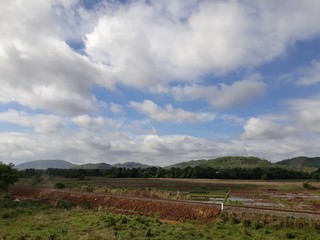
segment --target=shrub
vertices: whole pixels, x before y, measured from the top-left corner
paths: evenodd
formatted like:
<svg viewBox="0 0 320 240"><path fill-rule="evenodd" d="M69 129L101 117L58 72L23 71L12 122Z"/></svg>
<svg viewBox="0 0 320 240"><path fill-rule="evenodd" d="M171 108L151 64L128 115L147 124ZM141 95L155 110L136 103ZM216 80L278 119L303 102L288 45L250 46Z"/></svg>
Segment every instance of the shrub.
<svg viewBox="0 0 320 240"><path fill-rule="evenodd" d="M92 186L88 184L82 184L80 187L81 191L89 192L93 192L93 186Z"/></svg>
<svg viewBox="0 0 320 240"><path fill-rule="evenodd" d="M58 207L69 210L75 205L73 203L67 200L61 199L60 199L57 204L57 208Z"/></svg>
<svg viewBox="0 0 320 240"><path fill-rule="evenodd" d="M303 188L306 189L314 189L316 188L312 186L310 182L306 181L303 183Z"/></svg>
<svg viewBox="0 0 320 240"><path fill-rule="evenodd" d="M60 182L57 182L54 186L55 188L60 189L64 189L65 188L65 184Z"/></svg>
<svg viewBox="0 0 320 240"><path fill-rule="evenodd" d="M251 226L251 221L247 219L245 220L243 220L242 223L243 226L246 227L246 228Z"/></svg>
<svg viewBox="0 0 320 240"><path fill-rule="evenodd" d="M295 234L294 234L290 232L288 233L286 233L286 238L288 239L292 239L296 237Z"/></svg>

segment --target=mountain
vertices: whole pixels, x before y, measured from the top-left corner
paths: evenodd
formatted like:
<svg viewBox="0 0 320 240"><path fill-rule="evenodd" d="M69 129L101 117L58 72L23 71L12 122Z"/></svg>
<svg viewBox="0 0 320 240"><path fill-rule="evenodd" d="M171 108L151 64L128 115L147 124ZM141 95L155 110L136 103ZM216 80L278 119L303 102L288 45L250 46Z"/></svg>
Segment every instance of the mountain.
<svg viewBox="0 0 320 240"><path fill-rule="evenodd" d="M68 169L73 168L78 165L75 165L69 162L62 160L37 160L33 161L27 162L20 164L19 164L14 167L20 170L32 168L35 169L44 169L53 168Z"/></svg>
<svg viewBox="0 0 320 240"><path fill-rule="evenodd" d="M187 167L191 167L202 166L206 165L206 162L209 160L189 160L191 161L183 162L179 163L165 167L166 168L180 168L182 169Z"/></svg>
<svg viewBox="0 0 320 240"><path fill-rule="evenodd" d="M279 165L295 168L307 168L305 167L314 168L320 168L320 157L313 157L311 158L303 156L299 156L301 157L297 157L280 161L276 163L275 164L275 165Z"/></svg>
<svg viewBox="0 0 320 240"><path fill-rule="evenodd" d="M15 166L18 170L28 169L30 168L37 169L41 169L45 170L49 168L70 169L72 168L77 169L111 169L112 167L133 168L147 168L151 166L134 162L119 163L114 165L112 165L105 163L97 163L93 164L91 163L78 165L62 160L35 160L37 161L32 161L20 164Z"/></svg>
<svg viewBox="0 0 320 240"><path fill-rule="evenodd" d="M80 169L111 169L113 166L109 164L105 163L98 163L94 164L90 163L88 164L84 164L76 166L73 168Z"/></svg>
<svg viewBox="0 0 320 240"><path fill-rule="evenodd" d="M133 162L126 162L124 163L120 163L112 165L115 167L130 168L128 169L135 168L143 168L141 169L150 167L152 166L144 164Z"/></svg>
<svg viewBox="0 0 320 240"><path fill-rule="evenodd" d="M234 168L254 168L259 167L263 168L272 166L272 163L267 160L262 159L255 157L249 156L251 157L233 156L228 156L224 157L220 157L215 159L203 160L193 160L176 164L166 167L167 168L184 168L188 167L205 166L220 169L225 168L223 169Z"/></svg>

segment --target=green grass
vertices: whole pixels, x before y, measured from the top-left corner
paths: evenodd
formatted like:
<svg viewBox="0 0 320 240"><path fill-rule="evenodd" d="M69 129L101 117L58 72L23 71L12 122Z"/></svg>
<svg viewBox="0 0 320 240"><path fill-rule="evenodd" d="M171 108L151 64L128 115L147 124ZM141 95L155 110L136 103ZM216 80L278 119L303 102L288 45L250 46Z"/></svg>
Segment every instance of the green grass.
<svg viewBox="0 0 320 240"><path fill-rule="evenodd" d="M222 214L216 221L210 223L188 222L190 223L172 224L162 222L156 217L129 216L111 213L106 209L101 208L94 210L75 207L67 208L52 206L40 201L23 201L15 202L9 199L0 199L0 239L78 239L116 239L123 240L132 239L143 240L149 239L170 240L181 239L185 240L204 239L282 239L306 239L315 240L320 239L320 231L313 222L297 219L291 221L280 219L268 224L264 221L254 220L239 220L235 216Z"/></svg>

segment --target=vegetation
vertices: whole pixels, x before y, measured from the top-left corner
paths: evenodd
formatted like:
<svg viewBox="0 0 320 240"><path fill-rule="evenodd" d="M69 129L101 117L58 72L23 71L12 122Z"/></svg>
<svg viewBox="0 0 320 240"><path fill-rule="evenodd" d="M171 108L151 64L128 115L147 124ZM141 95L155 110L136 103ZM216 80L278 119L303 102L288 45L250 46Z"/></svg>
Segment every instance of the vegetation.
<svg viewBox="0 0 320 240"><path fill-rule="evenodd" d="M15 166L12 164L8 164L8 165L1 162L0 163L0 192L8 192L8 187L18 181L19 177L19 173L16 169L12 168Z"/></svg>
<svg viewBox="0 0 320 240"><path fill-rule="evenodd" d="M241 168L262 168L269 167L273 164L272 163L266 160L251 156L252 157L234 156L228 156L224 157L220 157L215 159L205 160L191 160L193 161L179 163L168 167L167 168L177 168L198 167L196 166L205 167L209 167L219 169Z"/></svg>
<svg viewBox="0 0 320 240"><path fill-rule="evenodd" d="M44 173L53 176L62 176L66 178L76 178L82 181L86 177L91 177L95 176L97 177L120 178L196 178L219 179L260 179L264 180L289 179L319 179L318 171L312 172L297 170L291 170L277 167L261 168L239 168L217 169L205 166L198 166L196 167L188 167L183 169L175 168L166 169L158 167L151 167L143 169L139 168L131 168L133 169L123 168L99 169L56 169L50 168L46 170L32 170L28 169L20 171L22 177L32 177L39 173Z"/></svg>
<svg viewBox="0 0 320 240"><path fill-rule="evenodd" d="M297 158L287 159L276 163L277 165L281 165L286 166L298 168L310 167L315 168L320 168L320 157L315 157L311 158L305 157L295 157Z"/></svg>
<svg viewBox="0 0 320 240"><path fill-rule="evenodd" d="M222 214L216 221L208 223L192 222L187 223L169 222L163 221L155 217L129 216L118 214L114 214L105 209L101 208L96 210L79 208L64 200L59 201L58 207L54 207L43 202L39 201L23 201L15 202L9 199L0 199L0 239L91 239L122 240L131 239L135 240L152 239L166 239L170 240L181 239L189 240L200 239L271 239L308 239L316 240L320 239L320 235L319 225L311 220L282 218L270 222L256 218L242 219L234 215Z"/></svg>

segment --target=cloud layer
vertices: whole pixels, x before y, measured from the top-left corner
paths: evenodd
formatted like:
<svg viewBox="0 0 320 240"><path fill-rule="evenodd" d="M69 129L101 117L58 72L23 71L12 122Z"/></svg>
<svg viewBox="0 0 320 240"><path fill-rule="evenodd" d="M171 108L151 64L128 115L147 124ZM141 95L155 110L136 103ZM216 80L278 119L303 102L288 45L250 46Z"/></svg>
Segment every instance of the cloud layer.
<svg viewBox="0 0 320 240"><path fill-rule="evenodd" d="M0 161L17 163L42 158L60 158L76 162L108 162L139 161L150 164L163 165L185 160L228 155L256 155L272 160L279 160L297 155L318 155L320 124L320 56L309 41L319 39L320 35L319 17L320 2L316 0L224 1L203 0L199 1L97 1L90 8L81 1L73 0L21 1L0 1L0 34ZM298 43L305 43L302 56L310 56L305 60L294 64L285 71L290 81L280 81L283 72L277 73L273 69L280 65L287 66L293 50L300 51Z"/></svg>

